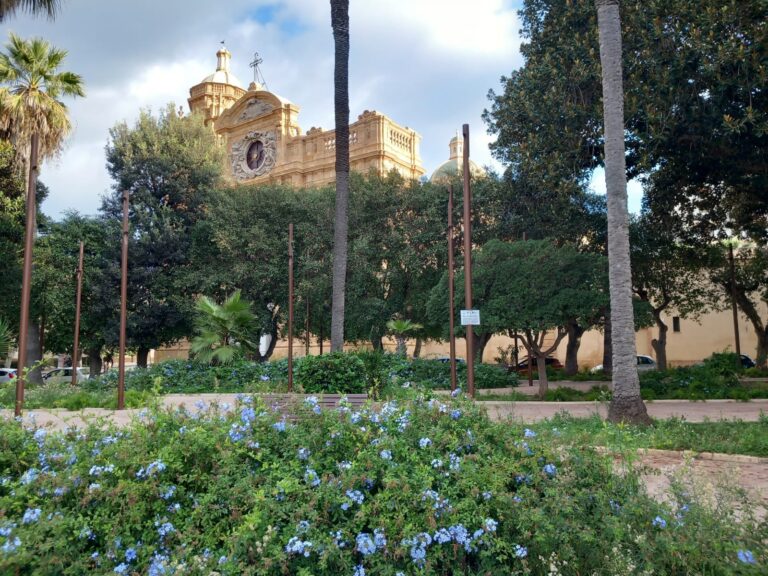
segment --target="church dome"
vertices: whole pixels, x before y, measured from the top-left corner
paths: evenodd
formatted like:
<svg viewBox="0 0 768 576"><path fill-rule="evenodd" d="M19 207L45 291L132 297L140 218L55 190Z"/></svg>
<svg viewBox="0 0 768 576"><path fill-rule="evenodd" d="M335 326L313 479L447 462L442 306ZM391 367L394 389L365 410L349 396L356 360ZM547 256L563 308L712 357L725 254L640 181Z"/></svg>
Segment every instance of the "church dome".
<svg viewBox="0 0 768 576"><path fill-rule="evenodd" d="M449 180L461 175L463 170L463 141L457 134L449 141L449 151L450 149L449 159L440 165L432 174L430 178L430 182L435 182ZM475 177L481 177L485 176L485 171L470 158L469 163L470 174Z"/></svg>
<svg viewBox="0 0 768 576"><path fill-rule="evenodd" d="M217 53L217 70L203 79L201 83L218 83L232 85L241 88L243 87L240 81L230 70L230 65L231 53L223 46Z"/></svg>

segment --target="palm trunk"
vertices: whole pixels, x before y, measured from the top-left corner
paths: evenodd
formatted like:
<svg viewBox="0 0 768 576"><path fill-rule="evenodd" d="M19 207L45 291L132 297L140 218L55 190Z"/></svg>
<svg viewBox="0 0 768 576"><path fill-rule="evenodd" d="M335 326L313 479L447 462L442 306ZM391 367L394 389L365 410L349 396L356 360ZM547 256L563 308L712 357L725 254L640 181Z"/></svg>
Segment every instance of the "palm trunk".
<svg viewBox="0 0 768 576"><path fill-rule="evenodd" d="M420 356L422 346L423 342L421 338L416 338L413 354L413 358L419 358Z"/></svg>
<svg viewBox="0 0 768 576"><path fill-rule="evenodd" d="M619 0L595 0L598 16L598 25L602 71L605 140L605 172L607 196L609 277L613 352L613 394L608 416L611 421L624 421L636 423L651 423L645 405L642 401L636 364L635 334L632 301L624 138L621 29L619 9Z"/></svg>
<svg viewBox="0 0 768 576"><path fill-rule="evenodd" d="M331 19L335 48L334 91L335 116L336 170L336 195L334 229L332 293L331 351L342 351L344 342L345 287L346 281L348 224L349 170L349 104L348 81L349 41L349 0L331 0Z"/></svg>

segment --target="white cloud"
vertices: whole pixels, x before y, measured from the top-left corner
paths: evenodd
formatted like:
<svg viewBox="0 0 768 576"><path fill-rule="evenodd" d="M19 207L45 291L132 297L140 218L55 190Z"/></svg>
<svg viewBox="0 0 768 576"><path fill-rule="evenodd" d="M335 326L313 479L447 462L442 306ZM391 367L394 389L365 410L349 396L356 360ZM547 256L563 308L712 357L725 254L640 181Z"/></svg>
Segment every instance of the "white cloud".
<svg viewBox="0 0 768 576"><path fill-rule="evenodd" d="M137 0L127 3L82 0L65 3L56 22L21 17L10 21L10 27L23 36L40 35L70 52L63 68L83 74L88 97L68 103L75 130L59 162L44 166L41 176L52 192L43 209L54 217L71 207L90 214L98 210L100 196L111 186L105 167L104 149L110 128L120 121L133 122L141 108L159 109L170 101L185 106L189 88L215 69L219 40L225 40L233 55L233 72L246 85L253 75L248 65L257 50L263 59L262 69L270 89L301 106L300 126L333 127L333 42L328 1L312 0L232 0L215 4L198 0ZM505 0L475 0L471 3L454 0L391 0L384 2L351 2L350 115L353 122L364 109L376 109L422 134L421 155L428 174L448 157L447 142L464 122L471 124L472 158L480 164L498 166L486 148L490 138L481 119L488 89L498 87L499 78L521 64L515 9Z"/></svg>

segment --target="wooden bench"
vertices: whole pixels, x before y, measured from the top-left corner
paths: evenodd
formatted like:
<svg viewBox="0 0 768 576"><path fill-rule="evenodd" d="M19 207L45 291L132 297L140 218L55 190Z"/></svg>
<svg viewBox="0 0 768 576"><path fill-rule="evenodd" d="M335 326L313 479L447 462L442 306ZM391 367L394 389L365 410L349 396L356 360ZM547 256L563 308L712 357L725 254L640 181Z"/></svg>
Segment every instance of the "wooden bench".
<svg viewBox="0 0 768 576"><path fill-rule="evenodd" d="M354 410L358 410L365 406L369 399L368 394L280 394L254 394L253 397L257 398L267 406L272 408L286 416L290 417L295 412L291 409L297 405L301 405L311 396L317 398L317 404L322 410L339 408L342 398L345 398L348 405Z"/></svg>

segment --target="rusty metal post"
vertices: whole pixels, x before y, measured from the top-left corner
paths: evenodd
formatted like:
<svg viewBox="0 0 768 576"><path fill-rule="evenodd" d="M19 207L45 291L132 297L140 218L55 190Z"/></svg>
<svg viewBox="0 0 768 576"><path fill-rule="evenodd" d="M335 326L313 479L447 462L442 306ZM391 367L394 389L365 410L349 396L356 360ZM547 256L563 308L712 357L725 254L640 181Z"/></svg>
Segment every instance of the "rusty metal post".
<svg viewBox="0 0 768 576"><path fill-rule="evenodd" d="M472 310L472 282L471 259L471 196L469 162L469 124L463 124L463 196L464 244L465 294L465 309ZM472 326L465 326L466 335L467 355L466 361L467 365L467 378L468 390L470 397L474 398L475 394L474 375L474 334Z"/></svg>
<svg viewBox="0 0 768 576"><path fill-rule="evenodd" d="M18 340L18 352L15 407L15 416L21 416L24 400L25 366L27 358L27 344L29 313L31 294L32 270L34 239L36 227L36 189L37 181L39 137L35 132L31 137L28 181L26 201L25 245L24 250L20 315L20 326Z"/></svg>
<svg viewBox="0 0 768 576"><path fill-rule="evenodd" d="M77 368L79 364L79 338L80 326L81 304L83 269L84 253L84 243L80 240L79 247L79 259L77 273L76 306L75 321L74 340L72 362L72 375L71 386L77 386Z"/></svg>
<svg viewBox="0 0 768 576"><path fill-rule="evenodd" d="M450 354L451 390L456 390L457 386L456 360L455 337L454 296L454 247L453 234L454 230L453 223L453 185L449 185L448 208L448 227L447 231L448 247L448 281L449 303L449 332Z"/></svg>
<svg viewBox="0 0 768 576"><path fill-rule="evenodd" d="M121 410L125 408L124 404L125 388L125 358L126 336L127 304L127 285L128 263L129 219L129 191L124 189L122 199L123 209L122 236L121 290L120 332L119 339L118 394L117 409Z"/></svg>
<svg viewBox="0 0 768 576"><path fill-rule="evenodd" d="M288 392L293 392L293 326L294 304L294 272L293 268L294 264L293 241L293 223L290 223L288 233L289 233L288 248L288 269L289 267L288 287L289 296L288 309Z"/></svg>
<svg viewBox="0 0 768 576"><path fill-rule="evenodd" d="M736 299L735 267L733 247L733 244L729 242L729 258L731 281L731 299L733 319L734 329L735 345L736 353L738 357L738 365L741 369L741 355L740 340L738 316L738 309Z"/></svg>

